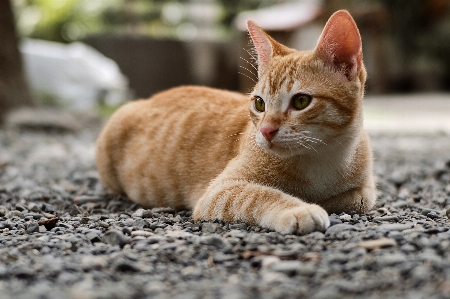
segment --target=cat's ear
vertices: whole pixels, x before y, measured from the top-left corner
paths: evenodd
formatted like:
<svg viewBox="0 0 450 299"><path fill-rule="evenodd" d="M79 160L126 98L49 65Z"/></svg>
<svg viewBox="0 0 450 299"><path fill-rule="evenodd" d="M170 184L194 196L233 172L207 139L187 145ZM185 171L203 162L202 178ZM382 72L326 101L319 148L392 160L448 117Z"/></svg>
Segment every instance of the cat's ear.
<svg viewBox="0 0 450 299"><path fill-rule="evenodd" d="M258 57L258 73L260 76L264 69L269 63L272 58L277 55L282 55L287 52L287 48L277 42L272 38L262 29L253 21L249 20L247 22L247 27Z"/></svg>
<svg viewBox="0 0 450 299"><path fill-rule="evenodd" d="M337 71L344 73L349 80L353 80L360 70L362 66L362 49L361 38L356 24L347 10L341 10L336 12L330 17L323 30L315 50L316 55Z"/></svg>

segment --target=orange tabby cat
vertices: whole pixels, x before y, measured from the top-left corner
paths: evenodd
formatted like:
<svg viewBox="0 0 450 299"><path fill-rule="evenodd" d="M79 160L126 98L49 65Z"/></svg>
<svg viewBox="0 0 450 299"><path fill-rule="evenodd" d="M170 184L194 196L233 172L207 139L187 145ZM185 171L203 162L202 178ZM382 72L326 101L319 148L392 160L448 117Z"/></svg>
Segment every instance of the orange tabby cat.
<svg viewBox="0 0 450 299"><path fill-rule="evenodd" d="M372 155L368 137L363 127L362 99L366 74L362 61L361 39L356 25L347 11L337 11L328 21L315 49L311 51L295 51L276 42L252 21L248 21L248 29L258 57L258 82L249 96L203 87L179 87L157 94L150 99L131 102L120 108L111 118L98 139L96 159L101 180L112 191L125 194L134 201L148 207L169 206L179 209L193 209L194 221L220 219L229 222L239 221L259 225L285 233L306 233L325 230L329 225L328 212L356 211L363 214L374 206L375 192L372 170Z"/></svg>

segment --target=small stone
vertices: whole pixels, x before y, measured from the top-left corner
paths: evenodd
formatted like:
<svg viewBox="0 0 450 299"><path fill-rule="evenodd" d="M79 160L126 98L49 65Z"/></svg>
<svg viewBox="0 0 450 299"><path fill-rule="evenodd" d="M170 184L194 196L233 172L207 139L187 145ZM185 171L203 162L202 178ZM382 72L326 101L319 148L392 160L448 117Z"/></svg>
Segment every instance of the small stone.
<svg viewBox="0 0 450 299"><path fill-rule="evenodd" d="M399 224L383 224L377 227L378 230L383 231L403 231L407 229L411 229L414 225L414 223L409 223L403 224L397 223Z"/></svg>
<svg viewBox="0 0 450 299"><path fill-rule="evenodd" d="M18 278L24 279L28 279L34 277L36 273L31 269L30 268L19 265L15 266L14 266L9 270L10 275L14 276Z"/></svg>
<svg viewBox="0 0 450 299"><path fill-rule="evenodd" d="M122 259L114 263L114 266L113 266L116 271L125 272L140 272L141 269L140 268L136 262L134 262L124 259Z"/></svg>
<svg viewBox="0 0 450 299"><path fill-rule="evenodd" d="M426 216L433 219L440 218L440 216L436 211L432 211L430 212L426 215Z"/></svg>
<svg viewBox="0 0 450 299"><path fill-rule="evenodd" d="M303 263L302 266L297 269L296 270L296 274L309 277L317 272L317 266L313 263Z"/></svg>
<svg viewBox="0 0 450 299"><path fill-rule="evenodd" d="M167 207L156 207L158 208L154 208L150 211L153 213L162 213L175 214L176 212L173 208Z"/></svg>
<svg viewBox="0 0 450 299"><path fill-rule="evenodd" d="M193 278L195 277L199 277L202 275L202 271L200 268L192 266L188 266L184 268L180 272L183 277L189 277Z"/></svg>
<svg viewBox="0 0 450 299"><path fill-rule="evenodd" d="M129 241L127 237L120 231L116 230L109 230L104 234L103 239L104 242L114 246L117 245L121 247L122 248L125 244L129 243Z"/></svg>
<svg viewBox="0 0 450 299"><path fill-rule="evenodd" d="M308 252L304 254L303 253L302 260L305 261L320 262L322 259L322 257L320 253L316 252Z"/></svg>
<svg viewBox="0 0 450 299"><path fill-rule="evenodd" d="M132 231L131 234L133 236L138 236L149 237L154 235L154 233L142 230L138 230L136 231Z"/></svg>
<svg viewBox="0 0 450 299"><path fill-rule="evenodd" d="M144 209L141 208L137 210L133 213L132 213L131 217L142 217Z"/></svg>
<svg viewBox="0 0 450 299"><path fill-rule="evenodd" d="M446 211L446 215L450 220L450 209L449 207Z"/></svg>
<svg viewBox="0 0 450 299"><path fill-rule="evenodd" d="M24 218L23 213L19 211L15 210L11 211L10 211L5 214L5 217L9 219L15 217Z"/></svg>
<svg viewBox="0 0 450 299"><path fill-rule="evenodd" d="M352 216L348 214L344 214L340 216L339 215L339 219L342 221L347 222L351 220L352 218Z"/></svg>
<svg viewBox="0 0 450 299"><path fill-rule="evenodd" d="M211 245L217 248L218 249L225 249L230 248L232 247L230 243L225 239L222 238L218 235L209 235L211 236L207 236L201 237L200 242L200 244L205 245Z"/></svg>
<svg viewBox="0 0 450 299"><path fill-rule="evenodd" d="M427 208L420 208L422 209L421 213L423 214L421 215L428 216L431 212L434 215L439 215L440 213L439 211Z"/></svg>
<svg viewBox="0 0 450 299"><path fill-rule="evenodd" d="M416 247L410 244L405 244L401 246L401 250L404 252L409 253L414 252L418 249Z"/></svg>
<svg viewBox="0 0 450 299"><path fill-rule="evenodd" d="M280 262L281 260L281 259L275 256L264 256L263 258L262 256L261 267L264 269L270 268L274 265Z"/></svg>
<svg viewBox="0 0 450 299"><path fill-rule="evenodd" d="M38 213L28 213L24 216L30 216L35 220L39 220L43 217L45 217L42 214Z"/></svg>
<svg viewBox="0 0 450 299"><path fill-rule="evenodd" d="M123 227L122 230L123 233L127 235L131 235L132 230L131 229L127 227Z"/></svg>
<svg viewBox="0 0 450 299"><path fill-rule="evenodd" d="M403 200L399 200L397 201L391 204L393 205L390 205L394 208L403 208L407 206L408 206L407 202Z"/></svg>
<svg viewBox="0 0 450 299"><path fill-rule="evenodd" d="M349 230L353 231L357 230L353 225L345 224L338 224L328 228L325 233L326 235L326 236L340 232ZM348 216L350 216L349 214Z"/></svg>
<svg viewBox="0 0 450 299"><path fill-rule="evenodd" d="M148 244L154 244L159 243L164 241L166 239L163 236L155 235L151 236L147 239Z"/></svg>
<svg viewBox="0 0 450 299"><path fill-rule="evenodd" d="M73 205L70 206L68 210L69 215L73 216L77 216L81 214L82 214L82 212L78 206L73 204Z"/></svg>
<svg viewBox="0 0 450 299"><path fill-rule="evenodd" d="M212 223L206 222L201 224L202 232L209 233L214 233L219 229L220 225L216 223Z"/></svg>
<svg viewBox="0 0 450 299"><path fill-rule="evenodd" d="M158 248L160 248L160 250L175 250L178 246L180 244L176 243L169 243L165 244Z"/></svg>
<svg viewBox="0 0 450 299"><path fill-rule="evenodd" d="M43 225L48 230L50 230L54 228L59 219L58 217L53 217L53 218L42 220L38 222L39 225Z"/></svg>
<svg viewBox="0 0 450 299"><path fill-rule="evenodd" d="M35 232L39 232L39 224L37 223L31 223L29 224L28 225L26 231L29 234L31 234Z"/></svg>
<svg viewBox="0 0 450 299"><path fill-rule="evenodd" d="M42 212L41 211L41 210L38 204L37 204L33 202L32 202L28 204L28 209L33 212L36 213Z"/></svg>
<svg viewBox="0 0 450 299"><path fill-rule="evenodd" d="M382 215L390 215L390 213L388 209L384 207L380 207L382 208L378 208L377 211L379 213Z"/></svg>
<svg viewBox="0 0 450 299"><path fill-rule="evenodd" d="M230 224L229 227L231 230L247 230L247 224L243 223L233 223L235 224Z"/></svg>
<svg viewBox="0 0 450 299"><path fill-rule="evenodd" d="M84 270L91 270L93 269L100 270L107 267L108 263L107 263L106 259L100 256L86 255L88 256L83 256L82 260L81 261L81 268Z"/></svg>
<svg viewBox="0 0 450 299"><path fill-rule="evenodd" d="M107 228L109 227L109 224L107 222L101 221L99 221L97 222L100 227Z"/></svg>
<svg viewBox="0 0 450 299"><path fill-rule="evenodd" d="M400 253L392 253L394 254L385 255L378 257L377 263L382 267L392 266L395 265L399 264L404 263L407 259L405 255Z"/></svg>
<svg viewBox="0 0 450 299"><path fill-rule="evenodd" d="M386 221L393 221L398 222L399 220L399 218L398 217L393 215L388 215L390 216L385 216L375 217L374 216L373 221L379 222Z"/></svg>
<svg viewBox="0 0 450 299"><path fill-rule="evenodd" d="M279 262L274 264L271 268L272 271L283 273L289 276L292 276L296 274L298 269L302 267L302 263L299 261L281 261Z"/></svg>
<svg viewBox="0 0 450 299"><path fill-rule="evenodd" d="M343 223L341 219L335 214L333 214L329 216L330 224L330 226L335 226L333 225L341 224Z"/></svg>
<svg viewBox="0 0 450 299"><path fill-rule="evenodd" d="M41 207L42 211L46 212L47 213L55 213L55 207L52 205L47 203L43 203Z"/></svg>
<svg viewBox="0 0 450 299"><path fill-rule="evenodd" d="M364 241L357 244L356 246L362 248L369 250L373 250L387 247L391 247L396 246L396 242L394 239L386 238L380 238L382 239Z"/></svg>
<svg viewBox="0 0 450 299"><path fill-rule="evenodd" d="M213 261L216 263L222 263L226 261L237 260L238 260L238 255L234 254L225 254L221 252L217 252L214 256Z"/></svg>
<svg viewBox="0 0 450 299"><path fill-rule="evenodd" d="M28 212L27 208L26 208L23 206L19 204L16 204L15 208L16 210L22 212L26 212L24 213Z"/></svg>
<svg viewBox="0 0 450 299"><path fill-rule="evenodd" d="M134 219L133 226L134 226L141 230L144 228L148 228L149 227L149 223L146 220L138 218L135 221Z"/></svg>
<svg viewBox="0 0 450 299"><path fill-rule="evenodd" d="M102 239L97 233L93 232L90 232L86 234L86 236L92 243L101 242L102 240Z"/></svg>
<svg viewBox="0 0 450 299"><path fill-rule="evenodd" d="M142 218L152 218L153 216L153 212L150 210L144 210L142 213Z"/></svg>
<svg viewBox="0 0 450 299"><path fill-rule="evenodd" d="M42 233L46 232L47 230L44 225L39 225L39 232Z"/></svg>
<svg viewBox="0 0 450 299"><path fill-rule="evenodd" d="M52 219L56 217L56 215L54 214L44 212L43 215L45 217L49 219Z"/></svg>

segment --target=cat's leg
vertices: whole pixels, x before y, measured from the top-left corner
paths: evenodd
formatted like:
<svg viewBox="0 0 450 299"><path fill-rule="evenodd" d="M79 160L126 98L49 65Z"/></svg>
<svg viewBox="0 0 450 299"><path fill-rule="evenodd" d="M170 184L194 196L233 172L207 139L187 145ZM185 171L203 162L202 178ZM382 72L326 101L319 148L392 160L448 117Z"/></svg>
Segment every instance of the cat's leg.
<svg viewBox="0 0 450 299"><path fill-rule="evenodd" d="M352 189L337 195L329 198L319 203L328 213L337 213L354 211L360 214L366 213L372 209L375 203L376 198L376 194L374 184L371 180L365 185L361 187Z"/></svg>
<svg viewBox="0 0 450 299"><path fill-rule="evenodd" d="M324 231L330 224L327 212L318 205L305 203L299 199L282 192L276 189L245 181L239 180L225 180L215 179L211 184L205 193L196 204L193 217L195 221L220 219L229 222L241 221L247 223L260 225L283 233L294 233L305 234L315 231Z"/></svg>

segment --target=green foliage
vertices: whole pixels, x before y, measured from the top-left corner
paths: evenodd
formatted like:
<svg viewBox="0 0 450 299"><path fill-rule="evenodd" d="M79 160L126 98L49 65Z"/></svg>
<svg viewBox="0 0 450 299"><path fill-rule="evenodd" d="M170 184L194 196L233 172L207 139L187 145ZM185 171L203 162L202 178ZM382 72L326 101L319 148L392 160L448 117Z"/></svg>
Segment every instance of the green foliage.
<svg viewBox="0 0 450 299"><path fill-rule="evenodd" d="M110 117L122 104L114 105L109 105L102 103L104 104L99 104L96 108L96 110L101 117L105 118L105 119Z"/></svg>
<svg viewBox="0 0 450 299"><path fill-rule="evenodd" d="M162 0L12 0L16 13L19 32L24 36L62 42L68 42L80 39L89 34L107 31L117 33L126 33L158 36L177 37L177 27L196 20L188 20L188 6L203 3L203 2L184 0L174 0L170 1ZM221 11L215 24L228 32L232 27L232 22L239 12L268 6L281 1L273 0L248 0L244 1L236 0L213 0L204 4L215 4ZM181 17L174 21L166 18L169 5L180 10Z"/></svg>

